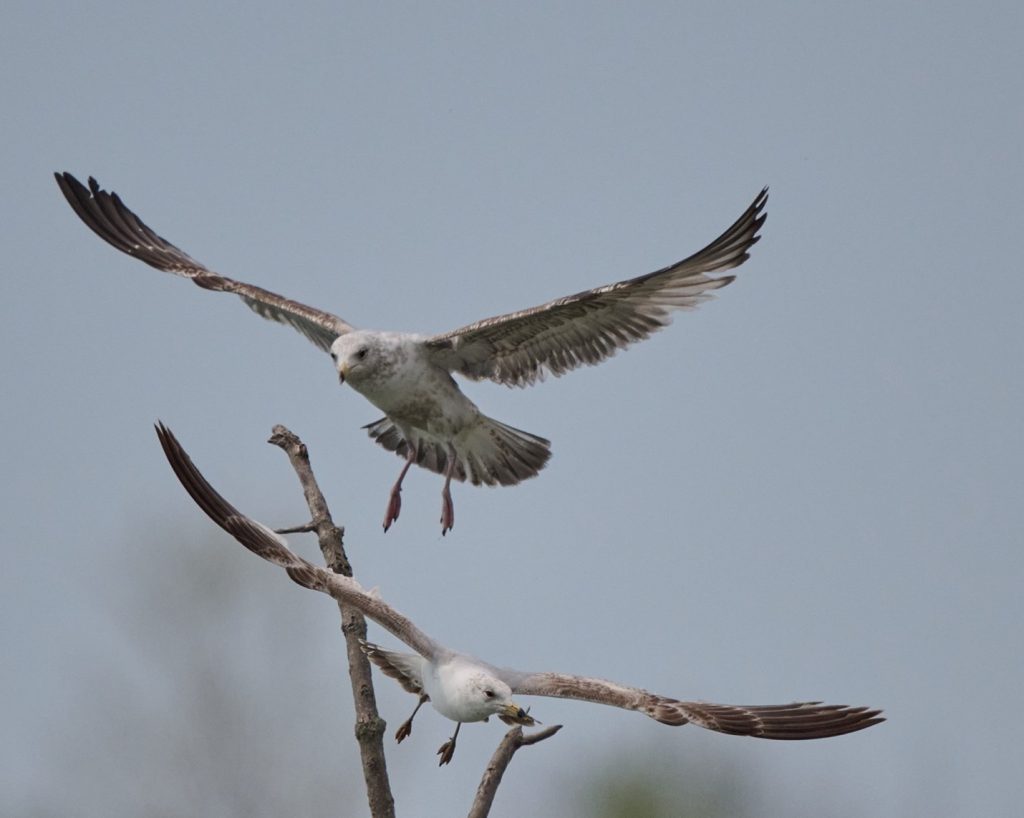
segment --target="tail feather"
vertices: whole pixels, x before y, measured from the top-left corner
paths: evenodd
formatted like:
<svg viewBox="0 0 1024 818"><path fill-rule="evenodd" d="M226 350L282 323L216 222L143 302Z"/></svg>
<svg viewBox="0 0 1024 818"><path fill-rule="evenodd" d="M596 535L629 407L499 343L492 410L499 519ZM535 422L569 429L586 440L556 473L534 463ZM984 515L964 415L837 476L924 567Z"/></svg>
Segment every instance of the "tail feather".
<svg viewBox="0 0 1024 818"><path fill-rule="evenodd" d="M359 639L360 646L367 657L373 663L386 675L397 680L406 691L418 695L425 695L422 687L423 658L417 654L386 651L375 644Z"/></svg>
<svg viewBox="0 0 1024 818"><path fill-rule="evenodd" d="M468 481L475 485L514 485L539 473L551 456L550 442L543 438L503 424L491 418L481 416L473 427L457 436L453 443L457 454L452 478L461 482ZM449 448L447 442L413 429L417 436L413 442L417 453L416 464L439 474L444 474L448 468ZM364 427L378 444L404 458L408 456L410 443L396 424L387 416Z"/></svg>

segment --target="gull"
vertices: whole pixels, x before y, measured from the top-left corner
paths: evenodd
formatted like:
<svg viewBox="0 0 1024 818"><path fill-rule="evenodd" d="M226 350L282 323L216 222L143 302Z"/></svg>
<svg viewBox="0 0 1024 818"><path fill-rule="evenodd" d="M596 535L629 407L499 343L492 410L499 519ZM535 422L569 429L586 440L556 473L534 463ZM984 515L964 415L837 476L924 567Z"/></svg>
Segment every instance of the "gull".
<svg viewBox="0 0 1024 818"><path fill-rule="evenodd" d="M731 275L712 276L744 263L766 217L767 188L763 189L739 219L714 241L691 256L649 274L584 291L539 306L478 321L450 332L430 336L358 329L333 314L216 273L155 233L128 208L116 193L104 191L91 176L86 187L68 172L54 174L59 187L75 212L88 227L109 244L159 270L185 277L204 289L234 293L262 317L292 326L333 358L340 382L349 384L386 415L363 427L378 444L406 459L389 495L383 526L386 532L400 515L402 482L413 463L443 476L441 535L455 525L450 481L469 481L474 485L513 485L538 474L550 457L550 441L487 417L460 389L451 373L523 388L550 375L559 376L582 365L594 365L671 323L673 310L693 309L735 278Z"/></svg>
<svg viewBox="0 0 1024 818"><path fill-rule="evenodd" d="M438 750L442 766L451 760L461 723L486 721L493 715L510 724L532 725L538 722L513 699L513 695L557 697L603 704L640 712L664 724L678 726L692 723L715 732L781 740L798 740L824 738L855 732L884 721L879 709L809 702L747 706L678 700L602 679L554 672L525 672L496 666L451 649L427 635L408 618L386 603L377 591L367 591L354 580L329 571L293 554L282 536L238 511L208 483L171 431L162 424L156 424L157 436L172 468L189 495L211 519L253 553L281 567L297 584L329 595L342 604L351 605L412 649L413 653L387 651L372 643L362 642L364 652L378 668L420 699L412 715L395 734L399 743L412 732L412 719L427 700L439 714L457 723L453 736Z"/></svg>

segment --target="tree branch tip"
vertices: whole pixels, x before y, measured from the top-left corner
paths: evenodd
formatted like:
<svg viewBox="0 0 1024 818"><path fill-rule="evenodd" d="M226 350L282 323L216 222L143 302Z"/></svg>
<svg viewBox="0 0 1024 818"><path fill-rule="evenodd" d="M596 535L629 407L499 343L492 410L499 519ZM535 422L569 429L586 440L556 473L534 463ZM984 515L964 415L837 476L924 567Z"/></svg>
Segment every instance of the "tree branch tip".
<svg viewBox="0 0 1024 818"><path fill-rule="evenodd" d="M276 424L272 429L272 433L267 442L283 449L295 448L304 453L307 449L298 436L282 424Z"/></svg>
<svg viewBox="0 0 1024 818"><path fill-rule="evenodd" d="M308 533L317 531L317 526L312 521L301 525L290 527L274 529L274 533L282 535L296 533Z"/></svg>
<svg viewBox="0 0 1024 818"><path fill-rule="evenodd" d="M510 762L519 748L537 743L551 737L561 729L563 725L552 725L527 736L523 735L522 725L517 725L507 732L496 749L482 777L469 813L469 818L484 818L489 814L497 789Z"/></svg>
<svg viewBox="0 0 1024 818"><path fill-rule="evenodd" d="M547 739L553 736L562 729L563 725L551 725L544 729L529 735L522 735L518 740L520 744L524 746L534 744Z"/></svg>

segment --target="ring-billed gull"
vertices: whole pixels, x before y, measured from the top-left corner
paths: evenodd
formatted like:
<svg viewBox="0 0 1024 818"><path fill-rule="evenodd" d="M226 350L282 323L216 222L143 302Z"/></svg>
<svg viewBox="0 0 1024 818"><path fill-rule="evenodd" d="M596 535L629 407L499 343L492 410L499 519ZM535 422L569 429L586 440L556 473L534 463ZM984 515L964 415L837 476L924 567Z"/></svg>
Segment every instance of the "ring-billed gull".
<svg viewBox="0 0 1024 818"><path fill-rule="evenodd" d="M441 523L443 535L455 524L450 484L453 479L479 485L513 485L538 474L550 457L550 441L487 417L461 391L450 373L517 386L531 385L548 373L557 376L585 364L594 365L669 324L673 310L694 308L735 277L708 275L733 269L745 261L764 221L767 189L762 190L740 218L712 243L688 258L646 275L588 290L529 309L485 319L447 333L430 336L357 329L335 315L216 273L152 231L114 193L103 191L93 177L85 187L68 172L54 174L61 190L80 219L106 242L158 269L188 278L204 289L235 293L259 315L294 327L333 358L339 377L385 413L385 417L364 427L378 444L406 459L390 494L383 524L385 532L400 514L402 481L413 463L444 476Z"/></svg>
<svg viewBox="0 0 1024 818"><path fill-rule="evenodd" d="M553 672L524 672L498 667L450 649L425 634L411 620L353 580L331 572L293 554L282 537L264 525L241 514L207 482L169 429L158 423L157 434L167 458L183 486L207 515L253 553L284 568L296 583L324 593L361 611L411 648L415 653L390 652L366 642L363 650L380 669L420 699L416 709L395 736L400 741L411 732L412 716L428 700L439 713L457 723L454 735L439 750L441 765L450 762L461 723L483 721L494 714L508 723L531 725L537 722L511 698L515 695L534 695L582 700L638 711L668 726L692 723L717 732L771 739L794 740L822 738L852 733L883 721L880 710L809 702L775 705L735 706L693 701L681 701L601 679Z"/></svg>

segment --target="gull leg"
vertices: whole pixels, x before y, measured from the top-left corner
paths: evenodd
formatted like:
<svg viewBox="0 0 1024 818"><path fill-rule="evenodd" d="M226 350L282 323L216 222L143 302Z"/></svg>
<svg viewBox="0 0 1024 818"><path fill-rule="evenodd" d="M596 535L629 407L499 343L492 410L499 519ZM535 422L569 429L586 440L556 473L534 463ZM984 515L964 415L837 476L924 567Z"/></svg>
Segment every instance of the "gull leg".
<svg viewBox="0 0 1024 818"><path fill-rule="evenodd" d="M388 531L391 525L398 519L401 507L401 497L400 495L402 483L410 467L416 459L416 451L414 447L407 442L408 452L407 460L402 469L397 480L391 490L388 504L383 525L384 531Z"/></svg>
<svg viewBox="0 0 1024 818"><path fill-rule="evenodd" d="M445 472L445 481L442 493L442 514L441 518L442 532L442 536L452 529L454 524L454 509L450 489L450 485L457 461L456 452L453 444L448 445L449 452L448 463Z"/></svg>
<svg viewBox="0 0 1024 818"><path fill-rule="evenodd" d="M462 722L458 722L453 736L438 749L437 753L440 757L439 766L445 765L449 763L453 756L456 744L456 739Z"/></svg>
<svg viewBox="0 0 1024 818"><path fill-rule="evenodd" d="M419 701L410 717L400 726L395 735L396 742L400 743L412 733L412 723L415 716L422 705L429 700L427 696L421 694Z"/></svg>

